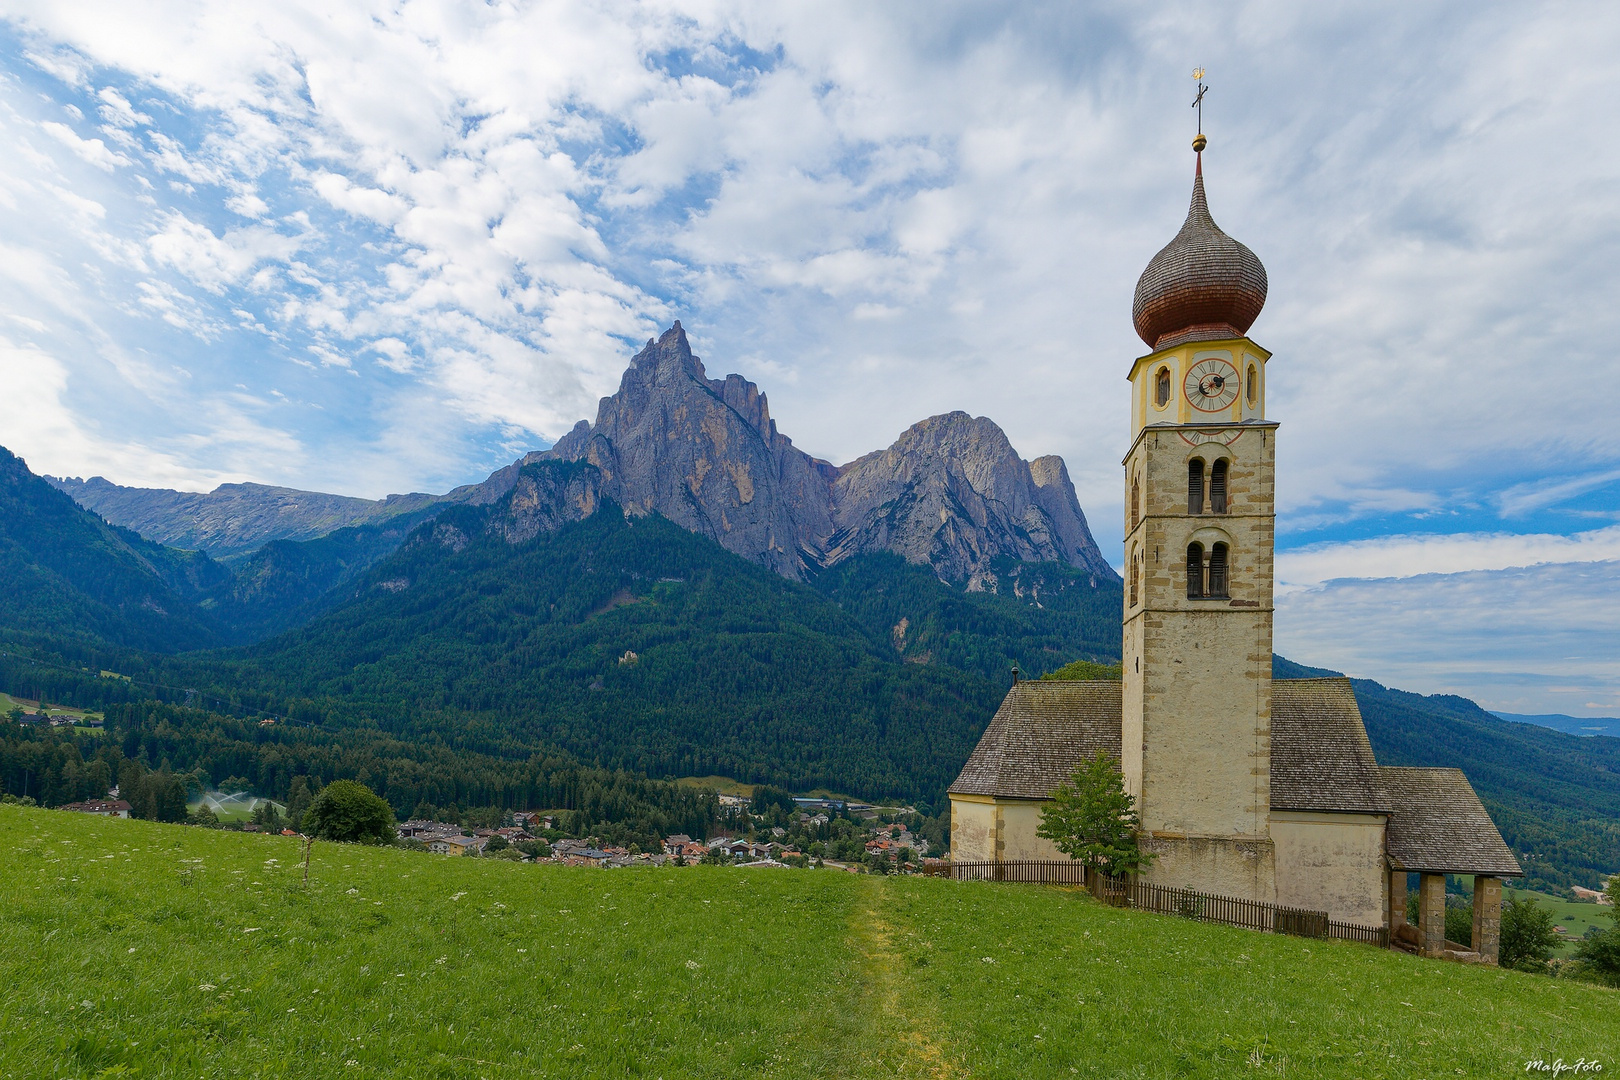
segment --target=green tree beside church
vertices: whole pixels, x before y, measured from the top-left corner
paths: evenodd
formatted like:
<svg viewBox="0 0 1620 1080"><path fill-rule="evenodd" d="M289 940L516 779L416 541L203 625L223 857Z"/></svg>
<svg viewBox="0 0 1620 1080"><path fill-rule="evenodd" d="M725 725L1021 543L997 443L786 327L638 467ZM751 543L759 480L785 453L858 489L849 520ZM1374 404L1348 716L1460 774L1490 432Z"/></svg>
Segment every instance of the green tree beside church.
<svg viewBox="0 0 1620 1080"><path fill-rule="evenodd" d="M1044 807L1037 835L1051 841L1066 855L1111 876L1135 873L1150 863L1154 856L1141 850L1136 838L1138 823L1134 797L1125 791L1117 761L1100 751L1094 757L1076 767L1073 777L1058 787Z"/></svg>

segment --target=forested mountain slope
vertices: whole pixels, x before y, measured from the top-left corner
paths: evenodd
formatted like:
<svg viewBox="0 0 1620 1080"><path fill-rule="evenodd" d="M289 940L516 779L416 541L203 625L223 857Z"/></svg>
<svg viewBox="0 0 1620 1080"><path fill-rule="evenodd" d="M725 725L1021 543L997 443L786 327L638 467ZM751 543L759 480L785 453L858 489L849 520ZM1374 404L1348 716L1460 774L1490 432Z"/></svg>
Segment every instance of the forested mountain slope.
<svg viewBox="0 0 1620 1080"><path fill-rule="evenodd" d="M221 640L214 625L195 604L230 578L229 572L204 555L165 548L105 522L29 471L24 461L0 447L0 629L102 641L135 648L169 651L207 647Z"/></svg>
<svg viewBox="0 0 1620 1080"><path fill-rule="evenodd" d="M1003 681L936 665L908 664L831 601L655 516L629 519L610 504L583 521L512 544L491 524L504 525L492 512L466 507L447 512L362 578L353 599L315 622L237 656L175 662L190 681L269 705L300 697L320 704L322 721L380 726L404 736L450 739L479 750L556 745L592 762L663 775L721 774L803 788L831 784L876 795L933 796L949 782L1001 696Z"/></svg>

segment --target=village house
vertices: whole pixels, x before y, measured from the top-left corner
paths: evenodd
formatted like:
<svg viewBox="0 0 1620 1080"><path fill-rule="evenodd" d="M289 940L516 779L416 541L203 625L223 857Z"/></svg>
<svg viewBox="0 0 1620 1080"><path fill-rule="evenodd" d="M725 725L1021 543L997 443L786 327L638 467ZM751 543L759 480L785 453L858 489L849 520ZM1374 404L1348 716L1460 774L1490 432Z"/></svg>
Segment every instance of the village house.
<svg viewBox="0 0 1620 1080"><path fill-rule="evenodd" d="M608 866L613 857L606 851L586 846L570 849L562 858L563 864L571 866L591 866L604 867Z"/></svg>
<svg viewBox="0 0 1620 1080"><path fill-rule="evenodd" d="M91 800L66 804L60 808L64 810L110 817L127 818L131 817L132 805L123 799L106 799L104 800Z"/></svg>
<svg viewBox="0 0 1620 1080"><path fill-rule="evenodd" d="M478 837L460 833L436 835L425 841L428 850L434 853L454 856L477 855L483 852L488 842L488 837Z"/></svg>
<svg viewBox="0 0 1620 1080"><path fill-rule="evenodd" d="M1116 762L1139 815L1139 842L1154 860L1139 876L1147 883L1313 910L1443 955L1445 875L1474 876L1473 954L1494 964L1498 951L1502 882L1523 872L1464 775L1454 768L1392 768L1377 764L1348 678L1273 679L1274 472L1280 425L1266 416L1268 351L1246 336L1266 300L1267 278L1259 258L1213 223L1205 195L1199 135L1190 211L1178 235L1149 262L1136 287L1132 321L1150 351L1129 367L1131 444L1123 459L1125 585L1122 608L1122 681L1015 681L950 791L953 858L1000 863L1064 858L1052 842L1036 835L1043 805L1080 764L1100 752ZM1408 873L1420 875L1418 927L1405 925Z"/></svg>
<svg viewBox="0 0 1620 1080"><path fill-rule="evenodd" d="M682 853L687 845L692 844L692 839L685 834L674 834L664 838L663 845L665 853L672 856Z"/></svg>

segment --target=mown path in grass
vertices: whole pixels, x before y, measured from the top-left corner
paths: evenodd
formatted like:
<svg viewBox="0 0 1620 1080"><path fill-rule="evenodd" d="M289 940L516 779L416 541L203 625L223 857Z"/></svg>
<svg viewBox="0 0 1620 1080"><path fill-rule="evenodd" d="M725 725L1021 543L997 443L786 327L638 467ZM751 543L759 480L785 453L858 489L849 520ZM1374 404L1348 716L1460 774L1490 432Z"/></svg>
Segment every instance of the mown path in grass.
<svg viewBox="0 0 1620 1080"><path fill-rule="evenodd" d="M1593 1057L1620 1069L1620 993L1520 974L1421 961L1357 945L1281 938L1104 908L1065 889L812 872L710 868L604 871L437 857L396 850L317 844L306 888L295 841L0 806L0 1077L843 1077L1294 1076L1405 1077L1523 1075L1526 1060Z"/></svg>

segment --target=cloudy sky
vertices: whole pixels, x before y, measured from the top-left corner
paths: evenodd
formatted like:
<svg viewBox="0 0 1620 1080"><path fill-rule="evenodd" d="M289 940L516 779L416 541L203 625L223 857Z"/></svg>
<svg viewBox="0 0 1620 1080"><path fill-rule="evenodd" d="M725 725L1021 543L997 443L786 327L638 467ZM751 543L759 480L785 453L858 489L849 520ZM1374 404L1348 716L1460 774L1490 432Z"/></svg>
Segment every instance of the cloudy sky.
<svg viewBox="0 0 1620 1080"><path fill-rule="evenodd" d="M313 2L0 2L0 440L41 472L195 490L242 478L368 496L468 483L591 415L639 344L679 317L714 375L736 370L762 385L781 428L808 452L839 462L888 444L911 421L953 408L993 417L1025 456L1063 454L1106 553L1117 557L1129 361L1144 351L1128 320L1135 277L1186 214L1193 66L1209 69L1207 180L1214 217L1267 263L1271 300L1251 334L1273 351L1269 407L1279 422L1279 651L1416 690L1464 692L1506 711L1620 714L1620 301L1620 134L1613 82L1620 9L1609 3L883 4Z"/></svg>

